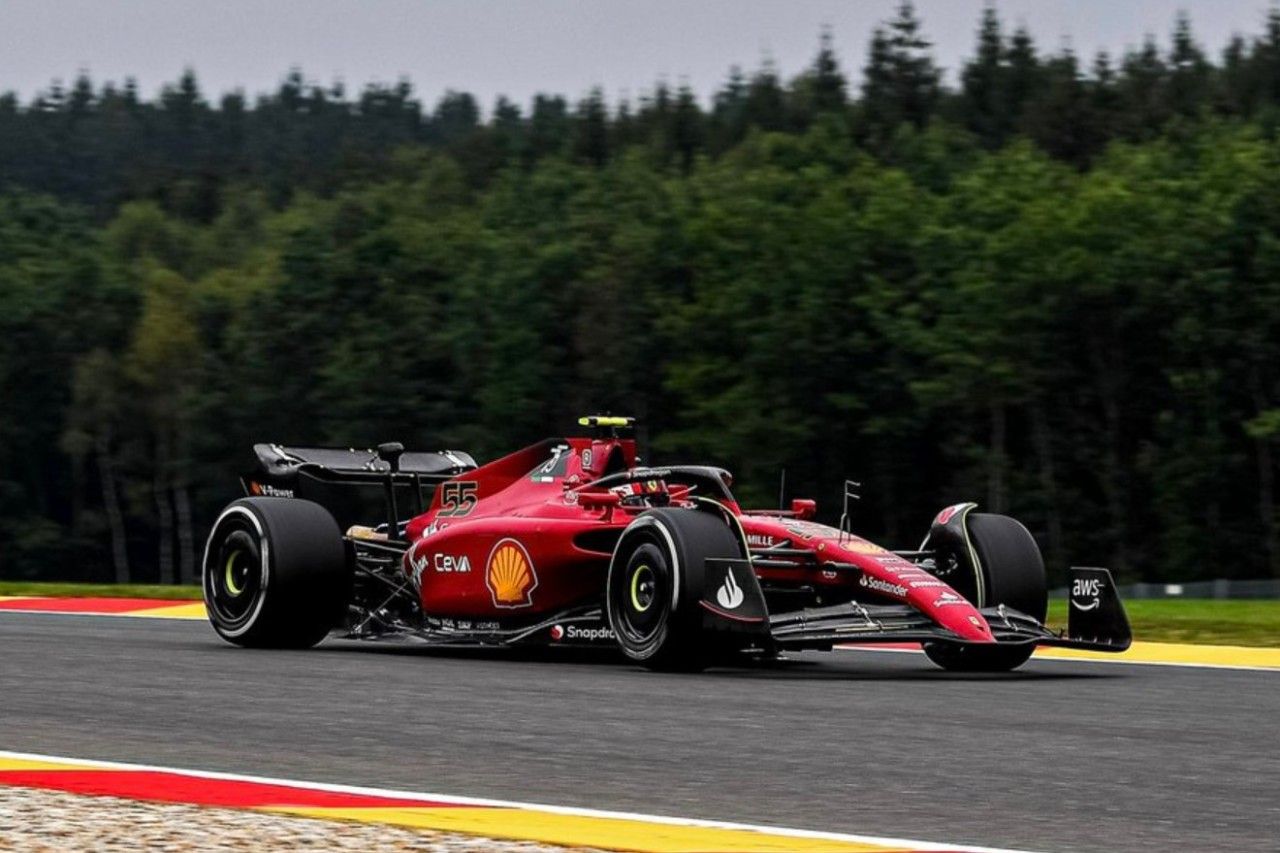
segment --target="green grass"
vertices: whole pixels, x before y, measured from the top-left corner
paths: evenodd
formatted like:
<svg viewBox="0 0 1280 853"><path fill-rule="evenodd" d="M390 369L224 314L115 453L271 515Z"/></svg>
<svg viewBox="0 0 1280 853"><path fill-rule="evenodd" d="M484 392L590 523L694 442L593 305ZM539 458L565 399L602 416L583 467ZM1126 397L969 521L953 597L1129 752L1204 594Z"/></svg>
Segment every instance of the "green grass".
<svg viewBox="0 0 1280 853"><path fill-rule="evenodd" d="M1280 600L1260 599L1239 600L1217 599L1138 599L1123 602L1136 640L1143 641L1196 643L1217 645L1280 646ZM1051 625L1061 626L1066 624L1067 604L1065 599L1055 599L1050 601L1049 620Z"/></svg>
<svg viewBox="0 0 1280 853"><path fill-rule="evenodd" d="M177 599L201 599L201 589L197 586L165 585L57 583L12 581L0 581L0 595L23 595L61 597L92 597L137 598L172 600Z"/></svg>

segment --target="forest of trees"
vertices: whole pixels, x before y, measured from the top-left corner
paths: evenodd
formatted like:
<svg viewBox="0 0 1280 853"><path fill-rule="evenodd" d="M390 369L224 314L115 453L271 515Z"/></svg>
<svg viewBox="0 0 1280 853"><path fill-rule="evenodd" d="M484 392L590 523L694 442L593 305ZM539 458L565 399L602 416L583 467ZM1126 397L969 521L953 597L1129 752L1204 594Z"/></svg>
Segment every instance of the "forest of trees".
<svg viewBox="0 0 1280 853"><path fill-rule="evenodd" d="M968 497L1027 522L1059 577L1069 563L1113 566L1124 580L1280 576L1276 484L1280 437L1280 11L1212 58L1199 46L1187 19L1123 57L1045 51L989 9L976 24L976 49L946 86L916 12L907 4L871 36L866 68L844 69L827 34L807 71L786 81L768 64L750 73L734 69L709 103L662 83L633 104L539 95L528 110L503 99L486 109L462 92L424 109L407 82L347 93L291 72L271 96L205 95L190 72L149 101L132 84L55 86L31 100L0 94L0 577L192 581L207 524L237 489L254 441L462 448L483 459L569 428L577 414L606 410L640 417L643 450L652 461L698 461L730 467L742 498L772 506L785 468L789 496L813 496L833 521L844 476L863 482L857 529L896 547L914 547L937 508Z"/></svg>

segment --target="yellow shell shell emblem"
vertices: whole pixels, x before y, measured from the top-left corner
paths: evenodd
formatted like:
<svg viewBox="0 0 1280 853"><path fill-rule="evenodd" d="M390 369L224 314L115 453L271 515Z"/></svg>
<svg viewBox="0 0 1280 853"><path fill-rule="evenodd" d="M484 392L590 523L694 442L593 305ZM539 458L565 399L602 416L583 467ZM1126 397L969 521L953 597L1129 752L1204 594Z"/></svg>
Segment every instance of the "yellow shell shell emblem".
<svg viewBox="0 0 1280 853"><path fill-rule="evenodd" d="M486 573L486 583L491 593L494 606L501 608L517 608L530 606L532 602L531 593L537 585L537 577L526 549L514 539L505 539L498 542L489 556Z"/></svg>

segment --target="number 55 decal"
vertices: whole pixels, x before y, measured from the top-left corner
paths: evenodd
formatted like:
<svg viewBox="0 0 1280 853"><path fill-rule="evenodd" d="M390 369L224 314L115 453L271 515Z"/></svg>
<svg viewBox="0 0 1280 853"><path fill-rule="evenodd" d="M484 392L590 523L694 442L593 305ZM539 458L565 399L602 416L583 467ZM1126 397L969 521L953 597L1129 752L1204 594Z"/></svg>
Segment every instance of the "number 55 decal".
<svg viewBox="0 0 1280 853"><path fill-rule="evenodd" d="M467 515L473 510L477 502L476 492L477 488L477 482L447 482L441 485L441 507L436 516L441 517L458 517Z"/></svg>

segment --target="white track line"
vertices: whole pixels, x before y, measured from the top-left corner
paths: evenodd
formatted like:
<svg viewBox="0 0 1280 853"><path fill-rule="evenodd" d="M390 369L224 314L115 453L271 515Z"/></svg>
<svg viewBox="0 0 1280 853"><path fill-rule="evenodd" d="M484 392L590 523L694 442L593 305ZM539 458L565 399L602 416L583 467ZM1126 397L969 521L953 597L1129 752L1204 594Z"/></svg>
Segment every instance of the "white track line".
<svg viewBox="0 0 1280 853"><path fill-rule="evenodd" d="M898 838L828 832L771 826L563 806L359 786L312 782L211 771L194 770L154 765L135 764L0 750L0 758L48 762L60 762L103 769L165 772L200 778L268 784L309 790L467 805L519 809L574 816L639 821L669 825L758 832L778 836L904 847L922 851L952 851L956 853L1030 853L1028 851L953 843L949 844Z"/></svg>

